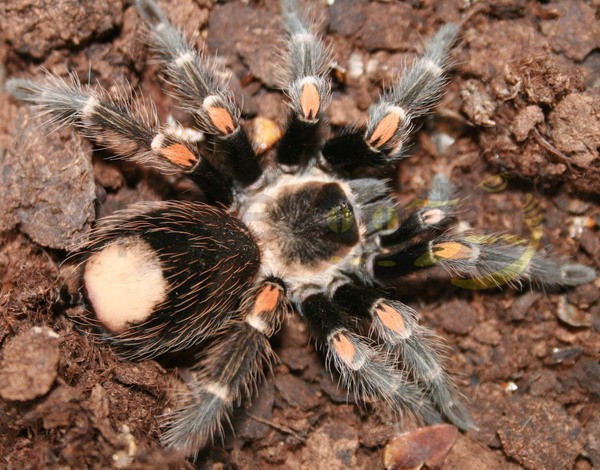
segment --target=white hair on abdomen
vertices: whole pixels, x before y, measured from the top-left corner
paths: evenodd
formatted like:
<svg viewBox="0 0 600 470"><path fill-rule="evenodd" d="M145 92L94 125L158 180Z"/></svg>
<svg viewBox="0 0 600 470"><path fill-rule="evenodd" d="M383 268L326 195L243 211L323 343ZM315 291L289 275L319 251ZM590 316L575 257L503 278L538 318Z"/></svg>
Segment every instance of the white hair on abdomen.
<svg viewBox="0 0 600 470"><path fill-rule="evenodd" d="M157 253L152 248L148 243L139 238L131 238L117 241L90 256L84 271L84 281L89 300L99 321L112 332L121 332L131 323L136 323L146 320L153 312L158 304L165 300L168 288Z"/></svg>

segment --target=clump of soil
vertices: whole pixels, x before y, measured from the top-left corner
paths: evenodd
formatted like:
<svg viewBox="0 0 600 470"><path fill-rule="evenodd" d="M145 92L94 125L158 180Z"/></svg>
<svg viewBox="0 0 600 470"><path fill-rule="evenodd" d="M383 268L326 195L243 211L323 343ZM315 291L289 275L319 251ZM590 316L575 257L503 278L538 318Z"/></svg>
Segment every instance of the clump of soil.
<svg viewBox="0 0 600 470"><path fill-rule="evenodd" d="M527 237L525 205L533 197L543 214L544 244L553 246L553 254L600 269L600 55L600 4L581 0L472 2L423 0L404 3L349 0L314 4L314 13L336 60L331 120L335 128L363 121L381 89L444 22L462 22L462 45L455 53L456 64L443 102L417 133L411 157L400 164L397 179L399 200L404 204L425 193L435 172L448 174L465 200L462 225ZM83 313L64 278L66 251L85 238L95 219L136 201L199 197L201 193L183 178L168 177L122 162L110 162L70 129L51 133L3 92L0 110L0 349L0 453L3 467L194 468L183 456L159 446L160 416L171 406L170 393L177 385L172 373L154 362L127 363L97 342L76 320ZM448 344L448 367L455 375L471 409L477 427L459 437L443 465L448 469L567 468L587 469L600 466L600 281L565 292L462 291L434 273L405 281L397 296L421 312L422 323L436 331ZM292 316L273 342L281 361L251 404L245 404L235 413L231 432L200 455L197 464L207 468L382 468L382 447L394 436L415 425L379 411L348 404L346 395L324 369L322 357L308 344L309 336L301 320ZM160 88L159 73L143 40L143 27L131 2L59 0L55 2L10 0L0 5L0 81L12 76L42 78L42 67L60 75L73 71L85 82L98 83L114 92L117 86L134 87L155 100L162 121L170 115L186 125L193 123ZM287 110L277 86L277 47L282 45L277 1L214 2L207 0L183 0L163 5L172 20L194 36L195 45L219 53L219 62L231 71L230 84L248 120L267 117L284 123Z"/></svg>

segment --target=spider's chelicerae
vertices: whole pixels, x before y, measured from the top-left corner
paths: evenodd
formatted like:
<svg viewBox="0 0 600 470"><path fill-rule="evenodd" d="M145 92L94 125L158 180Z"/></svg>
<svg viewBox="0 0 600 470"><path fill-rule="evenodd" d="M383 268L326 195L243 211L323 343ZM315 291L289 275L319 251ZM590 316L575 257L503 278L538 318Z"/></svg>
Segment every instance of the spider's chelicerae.
<svg viewBox="0 0 600 470"><path fill-rule="evenodd" d="M415 121L434 107L444 87L451 49L457 37L457 25L444 25L427 45L423 56L414 61L371 109L367 126L345 130L325 142L326 110L330 100L329 53L300 14L295 0L281 0L282 14L288 35L287 93L292 108L286 130L271 161L257 157L240 123L240 112L213 66L195 51L152 0L136 0L170 91L195 118L207 141L203 147L182 138L172 127L160 126L153 111L133 110L125 99L112 99L105 90L82 87L74 77L69 81L50 75L43 84L14 78L6 86L15 97L32 104L60 124L71 123L119 157L150 165L166 173L184 172L204 190L207 202L157 202L136 204L101 221L81 251L81 282L90 316L103 338L132 360L185 352L192 358L189 391L180 407L169 417L163 437L164 444L193 454L217 434L236 402L252 393L263 371L275 357L269 342L290 310L298 311L327 355L326 362L358 400L383 402L395 411L409 413L430 424L445 419L466 430L472 423L441 363L432 333L419 325L416 311L381 294L380 288L412 272L436 265L471 279L498 283L528 281L544 285L573 286L595 279L594 271L581 265L564 265L497 238L459 236L444 230L457 208L448 180L438 175L427 198L400 218L388 183L379 178L391 164L402 158Z"/></svg>

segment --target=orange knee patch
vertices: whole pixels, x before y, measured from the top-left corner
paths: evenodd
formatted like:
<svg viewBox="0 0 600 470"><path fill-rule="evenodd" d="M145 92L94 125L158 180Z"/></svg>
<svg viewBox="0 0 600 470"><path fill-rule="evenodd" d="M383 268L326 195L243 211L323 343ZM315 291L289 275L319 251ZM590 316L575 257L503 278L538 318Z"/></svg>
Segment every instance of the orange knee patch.
<svg viewBox="0 0 600 470"><path fill-rule="evenodd" d="M217 130L223 134L231 134L237 127L234 122L233 118L230 112L226 109L222 107L210 106L205 108L211 122L217 129Z"/></svg>
<svg viewBox="0 0 600 470"><path fill-rule="evenodd" d="M300 96L300 103L305 119L310 120L314 120L320 110L321 100L319 92L315 84L309 82L304 85Z"/></svg>
<svg viewBox="0 0 600 470"><path fill-rule="evenodd" d="M379 148L386 144L395 134L399 128L403 117L399 111L392 111L382 118L373 131L369 139L369 144L374 147Z"/></svg>
<svg viewBox="0 0 600 470"><path fill-rule="evenodd" d="M338 357L347 365L352 368L353 368L356 357L356 348L354 345L346 335L342 333L338 333L332 337L333 348Z"/></svg>
<svg viewBox="0 0 600 470"><path fill-rule="evenodd" d="M280 300L282 293L281 288L273 284L266 284L260 291L257 296L252 310L251 315L257 315L261 313L270 312L274 310L277 306Z"/></svg>
<svg viewBox="0 0 600 470"><path fill-rule="evenodd" d="M454 260L467 259L471 258L473 254L473 250L469 247L460 243L456 242L444 242L433 245L432 250L433 254L438 258Z"/></svg>
<svg viewBox="0 0 600 470"><path fill-rule="evenodd" d="M162 148L159 150L162 156L163 156L172 163L179 166L187 168L191 168L198 161L198 157L182 144L174 144L167 147Z"/></svg>
<svg viewBox="0 0 600 470"><path fill-rule="evenodd" d="M401 314L389 304L382 302L377 307L375 313L381 322L385 327L401 336L407 336L407 330L405 322Z"/></svg>

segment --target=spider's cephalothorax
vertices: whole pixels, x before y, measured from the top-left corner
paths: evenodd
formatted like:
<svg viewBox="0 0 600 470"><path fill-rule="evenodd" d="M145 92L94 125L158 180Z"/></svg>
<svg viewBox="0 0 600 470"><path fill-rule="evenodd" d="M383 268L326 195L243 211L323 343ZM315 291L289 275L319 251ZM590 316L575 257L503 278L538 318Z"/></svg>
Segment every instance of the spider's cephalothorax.
<svg viewBox="0 0 600 470"><path fill-rule="evenodd" d="M408 412L428 423L446 419L464 429L470 426L470 418L441 364L433 334L418 324L416 311L380 293L380 287L406 274L435 265L471 278L484 278L496 283L530 281L548 285L578 285L594 279L596 273L581 265L563 266L518 244L505 244L500 237L462 237L445 230L457 204L446 178L438 175L427 198L400 218L389 186L376 176L403 155L415 119L430 111L443 91L450 50L458 33L455 25L442 26L423 52L371 109L367 126L345 130L324 143L325 112L330 100L327 50L300 15L295 0L282 0L282 14L288 34L289 63L286 85L292 112L272 162L257 157L240 123L240 114L219 74L189 45L181 31L172 26L153 0L136 0L171 92L195 118L207 141L205 148L184 139L171 127L159 125L155 113L133 108L124 98L112 99L105 90L82 87L74 76L68 82L50 74L42 84L22 79L9 80L6 87L15 97L32 104L59 123L72 123L120 157L151 165L165 173L185 173L204 190L207 202L157 202L136 204L101 221L80 251L82 287L91 318L102 337L131 359L186 354L190 365L190 392L167 421L163 442L193 454L216 434L236 402L250 394L273 355L268 339L278 330L288 311L299 311L327 356L327 363L358 400L385 403L396 412Z"/></svg>

